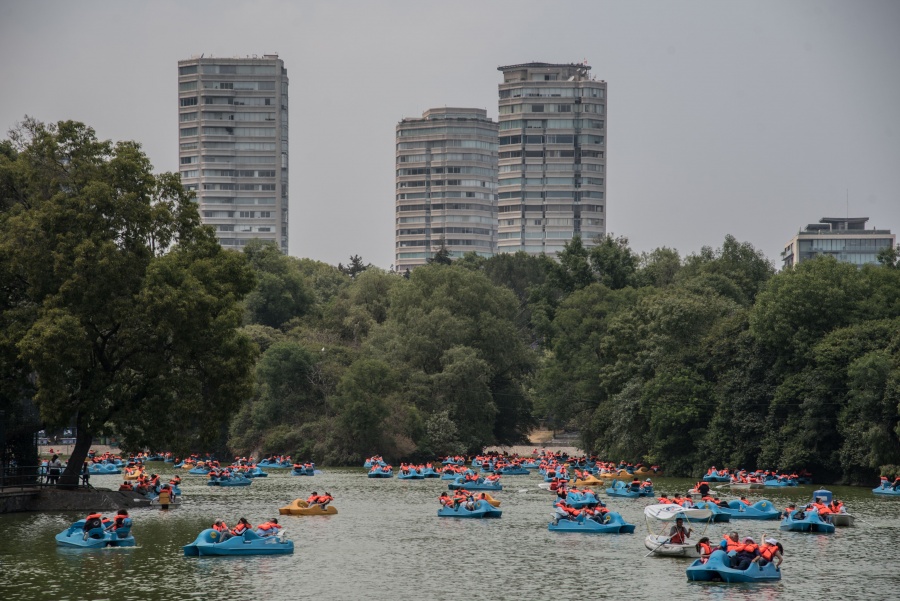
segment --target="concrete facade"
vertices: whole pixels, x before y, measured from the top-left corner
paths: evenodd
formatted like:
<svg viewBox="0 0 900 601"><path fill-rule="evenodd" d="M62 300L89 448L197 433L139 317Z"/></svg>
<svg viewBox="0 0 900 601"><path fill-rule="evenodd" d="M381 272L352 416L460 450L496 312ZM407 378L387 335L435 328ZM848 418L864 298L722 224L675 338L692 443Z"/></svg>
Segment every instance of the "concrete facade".
<svg viewBox="0 0 900 601"><path fill-rule="evenodd" d="M498 252L510 253L524 251L533 256L544 252L553 257L575 236L580 236L587 248L606 232L606 143L607 83L590 77L591 67L585 64L526 63L499 67L504 79L499 86L499 123Z"/></svg>
<svg viewBox="0 0 900 601"><path fill-rule="evenodd" d="M867 264L877 264L877 254L882 249L896 245L896 238L889 230L865 229L868 217L850 218L833 218L825 217L815 224L809 224L788 242L782 252L783 269L789 268L820 255L829 255L835 257L838 261L850 263L860 266Z"/></svg>
<svg viewBox="0 0 900 601"><path fill-rule="evenodd" d="M395 271L401 272L424 264L444 247L454 259L472 251L483 257L492 257L496 251L497 215L496 211L498 126L482 109L466 108L436 108L425 111L421 118L407 118L399 122L396 128L395 247Z"/></svg>
<svg viewBox="0 0 900 601"><path fill-rule="evenodd" d="M259 58L226 58L198 57L178 62L178 101L180 170L183 186L196 192L202 222L215 228L216 235L223 247L238 250L251 240L258 239L275 243L286 254L288 249L288 76L282 60L276 55L265 55Z"/></svg>

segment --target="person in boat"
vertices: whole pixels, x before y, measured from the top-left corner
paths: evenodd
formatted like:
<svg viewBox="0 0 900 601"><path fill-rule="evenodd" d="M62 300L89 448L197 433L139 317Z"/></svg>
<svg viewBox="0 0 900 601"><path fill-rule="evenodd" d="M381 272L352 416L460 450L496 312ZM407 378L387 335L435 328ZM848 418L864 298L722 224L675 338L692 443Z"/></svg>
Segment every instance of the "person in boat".
<svg viewBox="0 0 900 601"><path fill-rule="evenodd" d="M468 492L463 489L458 489L454 492L453 499L453 506L454 510L458 510L458 507L465 502L468 495Z"/></svg>
<svg viewBox="0 0 900 601"><path fill-rule="evenodd" d="M252 526L246 518L242 517L233 529L222 532L222 536L221 541L224 541L236 536L242 536L244 532L252 530Z"/></svg>
<svg viewBox="0 0 900 601"><path fill-rule="evenodd" d="M740 499L741 503L747 506L751 506L753 504L745 497L747 496L741 496Z"/></svg>
<svg viewBox="0 0 900 601"><path fill-rule="evenodd" d="M113 531L119 538L126 538L131 526L131 520L126 509L119 509L112 523L104 529L107 532Z"/></svg>
<svg viewBox="0 0 900 601"><path fill-rule="evenodd" d="M844 506L843 502L835 498L828 505L828 507L831 512L836 514L841 513L847 513L846 509Z"/></svg>
<svg viewBox="0 0 900 601"><path fill-rule="evenodd" d="M657 503L662 504L671 504L674 502L668 498L667 494L664 493L660 495L661 496L657 499Z"/></svg>
<svg viewBox="0 0 900 601"><path fill-rule="evenodd" d="M697 484L696 490L700 493L701 497L705 497L709 495L710 489L709 484L704 481L702 481Z"/></svg>
<svg viewBox="0 0 900 601"><path fill-rule="evenodd" d="M739 536L737 531L732 531L720 542L719 547L727 553L731 551L736 551L741 544L740 541Z"/></svg>
<svg viewBox="0 0 900 601"><path fill-rule="evenodd" d="M696 545L696 549L700 556L701 563L706 563L713 551L710 541L709 537L702 537Z"/></svg>
<svg viewBox="0 0 900 601"><path fill-rule="evenodd" d="M736 550L736 554L731 558L731 568L742 571L746 570L760 554L759 546L757 545L752 537L745 537L743 543Z"/></svg>
<svg viewBox="0 0 900 601"><path fill-rule="evenodd" d="M570 506L565 500L561 500L555 505L556 509L556 517L554 520L554 524L558 523L559 519L563 518L574 522L578 517L582 515L582 511Z"/></svg>
<svg viewBox="0 0 900 601"><path fill-rule="evenodd" d="M455 509L455 505L453 500L446 491L445 491L440 494L439 501L442 507L449 507Z"/></svg>
<svg viewBox="0 0 900 601"><path fill-rule="evenodd" d="M262 537L276 536L282 528L279 524L277 518L273 518L270 520L257 525L256 534Z"/></svg>
<svg viewBox="0 0 900 601"><path fill-rule="evenodd" d="M783 547L777 540L770 538L765 538L759 550L759 555L753 559L752 563L758 563L761 567L768 563L775 562L776 568L780 567L783 560Z"/></svg>
<svg viewBox="0 0 900 601"><path fill-rule="evenodd" d="M683 518L678 518L676 518L675 524L671 527L669 535L669 544L684 544L690 536L693 529L685 527Z"/></svg>
<svg viewBox="0 0 900 601"><path fill-rule="evenodd" d="M313 491L306 501L309 508L316 506L319 502L319 496L317 491Z"/></svg>
<svg viewBox="0 0 900 601"><path fill-rule="evenodd" d="M86 516L83 527L83 536L84 540L87 540L90 531L103 527L102 514L95 512Z"/></svg>
<svg viewBox="0 0 900 601"><path fill-rule="evenodd" d="M892 487L891 485L891 489L895 491L899 489L900 487L900 476L897 476L894 481Z"/></svg>
<svg viewBox="0 0 900 601"><path fill-rule="evenodd" d="M174 493L168 484L163 485L158 494L158 498L157 500L163 510L167 510L169 505L175 502L175 495Z"/></svg>
<svg viewBox="0 0 900 601"><path fill-rule="evenodd" d="M222 520L217 520L212 524L212 529L221 534L227 533L229 530L226 523Z"/></svg>
<svg viewBox="0 0 900 601"><path fill-rule="evenodd" d="M796 505L793 503L789 503L786 507L782 514L782 519L785 519L791 516L791 515L796 509ZM797 519L801 519L803 518L799 518Z"/></svg>
<svg viewBox="0 0 900 601"><path fill-rule="evenodd" d="M123 492L134 491L134 487L131 483L127 481L123 481L118 490Z"/></svg>
<svg viewBox="0 0 900 601"><path fill-rule="evenodd" d="M635 492L639 491L641 487L641 483L639 479L635 477L631 482L629 487L631 491Z"/></svg>
<svg viewBox="0 0 900 601"><path fill-rule="evenodd" d="M649 490L653 488L653 484L651 479L648 478L640 485L640 489Z"/></svg>

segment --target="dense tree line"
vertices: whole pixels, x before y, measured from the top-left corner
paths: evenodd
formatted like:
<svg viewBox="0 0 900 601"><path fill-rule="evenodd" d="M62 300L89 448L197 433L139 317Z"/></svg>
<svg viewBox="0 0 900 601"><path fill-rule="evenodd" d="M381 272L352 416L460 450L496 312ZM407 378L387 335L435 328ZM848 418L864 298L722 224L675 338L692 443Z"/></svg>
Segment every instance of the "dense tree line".
<svg viewBox="0 0 900 601"><path fill-rule="evenodd" d="M522 442L535 424L579 432L583 449L604 458L662 464L672 474L696 474L710 465L791 470L807 468L826 478L869 482L879 471L894 472L900 464L900 273L896 249L885 249L879 266L856 267L823 257L779 273L751 244L726 236L721 247L683 257L668 247L637 255L624 237L607 236L589 248L576 238L557 257L512 255L452 259L447 251L406 275L382 271L355 255L339 266L282 255L274 245L251 243L240 253L221 250L211 230L200 225L196 207L174 174L154 175L138 144L99 142L91 129L72 121L47 126L28 119L0 149L0 402L24 425L37 407L46 427L78 426L77 456L97 434L115 434L127 448L168 448L182 453L226 446L238 453L284 453L329 464L356 465L375 452L396 461L478 451L486 445Z"/></svg>

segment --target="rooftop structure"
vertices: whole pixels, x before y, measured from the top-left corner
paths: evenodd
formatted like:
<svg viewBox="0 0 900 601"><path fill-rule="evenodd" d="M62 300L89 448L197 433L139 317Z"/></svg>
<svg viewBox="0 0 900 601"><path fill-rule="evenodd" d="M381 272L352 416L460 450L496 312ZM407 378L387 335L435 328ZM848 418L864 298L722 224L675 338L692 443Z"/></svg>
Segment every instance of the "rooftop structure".
<svg viewBox="0 0 900 601"><path fill-rule="evenodd" d="M867 264L877 264L877 255L882 248L895 246L896 240L890 230L864 229L868 217L842 218L823 217L818 223L809 224L788 242L782 253L783 268L788 268L820 255L834 256L838 261L850 263L860 266Z"/></svg>

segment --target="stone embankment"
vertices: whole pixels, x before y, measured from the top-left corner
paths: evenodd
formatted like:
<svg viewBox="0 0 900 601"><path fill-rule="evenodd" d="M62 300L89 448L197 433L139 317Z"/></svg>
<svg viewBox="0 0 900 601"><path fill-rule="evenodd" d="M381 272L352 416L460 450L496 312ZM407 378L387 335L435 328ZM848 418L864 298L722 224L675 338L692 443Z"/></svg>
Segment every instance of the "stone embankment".
<svg viewBox="0 0 900 601"><path fill-rule="evenodd" d="M123 508L146 507L150 505L150 501L129 492L122 492L103 489L87 490L66 490L43 487L30 489L8 489L0 494L0 513L35 511L57 512L64 511L93 512L110 512Z"/></svg>

